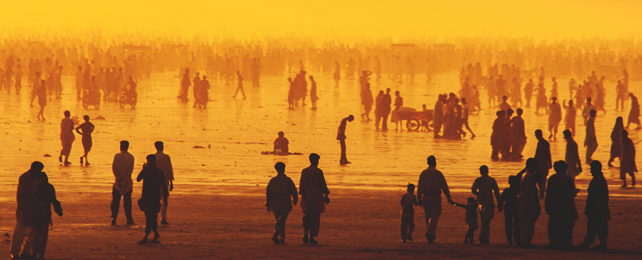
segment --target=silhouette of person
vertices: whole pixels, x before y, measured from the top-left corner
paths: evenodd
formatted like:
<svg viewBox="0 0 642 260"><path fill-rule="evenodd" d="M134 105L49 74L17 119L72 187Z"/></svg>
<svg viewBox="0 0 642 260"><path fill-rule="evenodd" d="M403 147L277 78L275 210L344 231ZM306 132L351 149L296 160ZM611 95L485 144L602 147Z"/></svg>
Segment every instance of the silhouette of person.
<svg viewBox="0 0 642 260"><path fill-rule="evenodd" d="M194 103L194 107L197 107L200 97L202 87L201 80L199 72L196 72L194 77L193 80L193 96L195 101Z"/></svg>
<svg viewBox="0 0 642 260"><path fill-rule="evenodd" d="M402 212L401 213L401 234L402 242L404 243L407 241L413 241L412 234L414 231L415 226L414 219L414 206L418 205L417 197L414 195L415 188L414 184L408 184L407 189L407 193L404 194L401 199Z"/></svg>
<svg viewBox="0 0 642 260"><path fill-rule="evenodd" d="M635 174L637 171L635 160L636 156L636 152L633 141L628 137L628 133L626 130L622 130L621 137L622 135L622 147L621 158L620 173L620 177L623 181L622 187L627 187L626 178L626 174L629 174L631 177L631 183L634 187L636 183Z"/></svg>
<svg viewBox="0 0 642 260"><path fill-rule="evenodd" d="M566 173L568 165L563 161L558 161L554 163L555 173L548 180L545 202L545 210L549 216L548 223L548 229L549 245L554 248L568 248L572 247L572 239L573 229L578 216L574 200L577 193L573 178Z"/></svg>
<svg viewBox="0 0 642 260"><path fill-rule="evenodd" d="M587 249L594 242L596 234L599 237L600 244L592 249L605 251L607 248L608 220L610 220L609 199L609 194L607 182L604 177L602 171L602 163L596 160L591 162L591 173L593 177L589 184L584 214L587 216L587 229L584 241L579 247Z"/></svg>
<svg viewBox="0 0 642 260"><path fill-rule="evenodd" d="M44 113L44 109L47 103L47 93L46 82L45 80L41 80L41 85L40 83L39 87L35 87L36 91L36 95L38 99L38 103L40 107L37 117L40 120L45 121Z"/></svg>
<svg viewBox="0 0 642 260"><path fill-rule="evenodd" d="M239 70L238 69L236 73L237 79L237 88L233 97L235 98L239 91L240 91L243 96L244 99L246 99L246 96L244 92L243 85L243 78Z"/></svg>
<svg viewBox="0 0 642 260"><path fill-rule="evenodd" d="M83 118L86 121L74 129L75 131L82 136L82 142L84 150L84 154L80 158L80 165L83 165L83 160L86 166L90 165L89 164L87 156L90 151L92 147L92 137L91 135L96 127L89 121L90 119L88 115L84 115Z"/></svg>
<svg viewBox="0 0 642 260"><path fill-rule="evenodd" d="M527 138L525 131L525 123L522 117L523 111L520 107L516 111L516 116L510 119L510 124L511 152L511 156L513 160L521 160L523 156L522 157L522 152L525 146Z"/></svg>
<svg viewBox="0 0 642 260"><path fill-rule="evenodd" d="M540 208L537 184L542 182L542 175L538 173L538 162L533 158L529 158L526 162L526 168L519 172L517 176L521 177L520 190L518 197L517 218L519 226L519 240L517 244L520 247L531 247L534 233L535 222L539 216L541 208Z"/></svg>
<svg viewBox="0 0 642 260"><path fill-rule="evenodd" d="M115 182L113 186L112 195L111 212L112 210L112 225L116 225L118 213L120 206L121 197L123 197L124 202L123 203L128 225L133 225L134 223L131 213L131 198L133 185L132 176L134 165L134 157L128 151L129 145L128 141L124 140L120 142L120 153L117 153L114 157L112 165L112 171L115 177Z"/></svg>
<svg viewBox="0 0 642 260"><path fill-rule="evenodd" d="M505 231L507 242L512 246L514 242L518 243L519 239L519 226L517 220L517 205L520 181L520 177L513 175L508 177L509 187L503 190L501 196L501 202L499 206L499 211L504 210L505 222Z"/></svg>
<svg viewBox="0 0 642 260"><path fill-rule="evenodd" d="M70 116L70 111L64 111L64 117L61 122L61 126L60 139L62 144L62 148L60 152L59 159L58 157L59 162L63 163L63 155L64 157L64 165L72 164L68 160L72 146L72 144L75 139L75 137L73 133L74 129L74 123Z"/></svg>
<svg viewBox="0 0 642 260"><path fill-rule="evenodd" d="M552 167L552 162L549 142L543 138L542 130L538 129L535 131L535 135L538 141L534 159L537 164L537 168L536 170L537 174L541 175L541 178L537 178L540 182L538 183L540 194L540 198L544 198L544 195L546 187L546 179L548 175L549 171Z"/></svg>
<svg viewBox="0 0 642 260"><path fill-rule="evenodd" d="M57 200L54 186L48 182L48 177L43 171L38 178L40 179L37 192L36 194L38 202L38 218L35 227L35 236L31 240L33 243L33 254L36 259L44 259L45 252L48 239L49 226L52 225L52 216L51 207L53 206L57 215L62 216L63 214L62 208L60 202Z"/></svg>
<svg viewBox="0 0 642 260"><path fill-rule="evenodd" d="M610 156L609 160L607 164L609 167L613 167L612 162L613 162L615 158L619 158L621 157L622 144L622 140L621 136L623 129L624 131L623 119L622 117L618 117L617 116L616 121L610 136L611 140ZM621 163L621 159L620 158L620 163Z"/></svg>
<svg viewBox="0 0 642 260"><path fill-rule="evenodd" d="M280 154L285 155L289 154L289 143L288 139L284 137L284 132L280 131L278 133L278 137L274 140L274 144L273 151L276 154Z"/></svg>
<svg viewBox="0 0 642 260"><path fill-rule="evenodd" d="M576 133L576 117L577 109L574 105L574 102L571 100L569 100L568 105L564 105L565 110L566 108L565 121L565 128L570 130L573 135Z"/></svg>
<svg viewBox="0 0 642 260"><path fill-rule="evenodd" d="M565 174L571 177L574 182L576 177L582 172L581 161L579 155L578 149L578 145L573 138L572 133L568 129L563 132L564 138L567 142L565 156L565 163L567 164Z"/></svg>
<svg viewBox="0 0 642 260"><path fill-rule="evenodd" d="M143 166L143 168L137 177L137 182L143 181L141 198L139 201L139 205L144 212L146 221L145 234L143 238L139 243L147 243L147 239L151 231L155 232L151 243L160 243L159 238L160 236L157 230L158 222L158 214L161 208L161 199L166 200L169 193L166 184L166 178L161 170L156 167L156 158L152 153L146 157L147 161Z"/></svg>
<svg viewBox="0 0 642 260"><path fill-rule="evenodd" d="M388 122L388 117L391 111L391 106L392 102L390 92L390 88L386 88L386 93L384 96L383 94L382 105L381 115L382 119L382 130L384 131L388 130L387 124Z"/></svg>
<svg viewBox="0 0 642 260"><path fill-rule="evenodd" d="M445 95L440 94L436 103L433 112L433 119L434 137L437 138L441 137L440 133L444 119L444 109Z"/></svg>
<svg viewBox="0 0 642 260"><path fill-rule="evenodd" d="M474 231L478 229L478 203L476 199L472 197L468 197L467 204L462 204L453 202L455 206L461 207L465 209L465 221L467 229L465 236L465 244L474 244Z"/></svg>
<svg viewBox="0 0 642 260"><path fill-rule="evenodd" d="M156 153L154 155L156 159L156 167L161 170L164 174L165 180L165 186L167 186L169 191L173 191L174 174L170 156L164 153L164 143L161 141L155 141L154 145L156 149ZM165 225L169 224L167 221L167 215L168 201L169 193L163 195L161 202L162 204L161 211L161 224Z"/></svg>
<svg viewBox="0 0 642 260"><path fill-rule="evenodd" d="M351 122L355 119L353 115L349 115L349 116L342 119L338 128L337 135L336 139L340 142L341 153L340 162L341 165L345 165L351 163L347 158L346 151L346 145L345 141L346 137L346 132L347 122Z"/></svg>
<svg viewBox="0 0 642 260"><path fill-rule="evenodd" d="M589 117L586 122L586 133L585 137L584 146L587 147L586 154L586 162L589 163L592 161L592 156L593 154L596 150L598 146L598 142L597 142L595 126L596 110L592 109L589 114Z"/></svg>
<svg viewBox="0 0 642 260"><path fill-rule="evenodd" d="M317 100L319 99L317 93L317 84L313 76L309 76L310 82L311 82L310 95L310 100L312 105L312 109L314 110L317 109Z"/></svg>
<svg viewBox="0 0 642 260"><path fill-rule="evenodd" d="M502 96L502 103L500 103L499 107L501 111L506 111L511 108L510 103L509 105L507 101L508 97L506 96Z"/></svg>
<svg viewBox="0 0 642 260"><path fill-rule="evenodd" d="M338 61L335 61L335 70L334 68L333 78L335 82L335 87L337 87L339 86L339 82L341 78L340 73L341 70Z"/></svg>
<svg viewBox="0 0 642 260"><path fill-rule="evenodd" d="M266 191L266 207L268 212L273 212L275 220L275 230L272 239L275 244L284 243L286 222L289 214L293 208L292 204L296 205L298 201L298 194L294 183L291 178L285 175L285 164L281 162L277 162L274 167L278 175L270 179Z"/></svg>
<svg viewBox="0 0 642 260"><path fill-rule="evenodd" d="M374 111L375 117L375 128L378 129L379 129L380 122L382 118L383 110L383 102L384 92L380 90L375 100L375 113Z"/></svg>
<svg viewBox="0 0 642 260"><path fill-rule="evenodd" d="M639 117L640 117L640 107L638 99L633 93L629 93L629 94L631 101L631 106L628 118L628 120L626 128L628 129L631 123L637 124L637 129L638 129L642 128Z"/></svg>
<svg viewBox="0 0 642 260"><path fill-rule="evenodd" d="M304 169L301 174L299 188L299 194L301 194L301 207L304 215L303 218L303 223L304 231L303 242L307 244L308 242L312 245L318 244L318 241L314 238L319 235L320 219L320 214L325 211L325 205L329 203L329 199L328 194L330 193L327 187L323 172L318 166L320 157L317 153L313 153L309 155L310 166Z"/></svg>
<svg viewBox="0 0 642 260"><path fill-rule="evenodd" d="M495 179L489 176L489 171L487 165L482 165L479 170L481 177L478 177L474 182L471 189L473 194L477 196L477 200L481 206L481 231L479 239L481 244L488 244L490 235L490 222L494 216L495 204L495 199L499 205L500 203L500 193Z"/></svg>
<svg viewBox="0 0 642 260"><path fill-rule="evenodd" d="M499 153L502 152L502 156L506 155L504 152L506 138L505 138L507 134L505 130L506 130L506 123L507 121L505 117L505 111L500 110L495 113L497 117L493 123L491 137L491 144L492 148L491 159L494 160L499 160ZM501 158L505 160L508 158Z"/></svg>
<svg viewBox="0 0 642 260"><path fill-rule="evenodd" d="M463 126L471 133L471 139L474 139L476 136L469 126L469 120L468 120L470 112L470 108L466 100L466 98L462 98L461 103L462 101L462 118L461 118Z"/></svg>
<svg viewBox="0 0 642 260"><path fill-rule="evenodd" d="M372 92L370 86L370 82L366 83L365 87L361 94L362 105L364 106L364 113L361 115L362 119L370 120L369 116L372 109L373 103L373 99Z"/></svg>
<svg viewBox="0 0 642 260"><path fill-rule="evenodd" d="M42 182L42 178L44 165L38 161L34 161L31 165L30 169L19 177L19 181L17 189L16 225L11 238L10 252L12 259L18 259L32 254L33 240L36 234L36 228L38 223L39 203L38 198L39 186Z"/></svg>
<svg viewBox="0 0 642 260"><path fill-rule="evenodd" d="M187 94L188 96L189 86L191 85L189 68L185 68L184 72L181 79L181 86L178 98L184 102L188 102Z"/></svg>
<svg viewBox="0 0 642 260"><path fill-rule="evenodd" d="M436 231L438 222L441 212L441 193L443 192L446 197L449 204L453 203L446 180L441 172L436 169L436 158L431 154L427 159L428 168L423 171L419 177L417 194L419 203L423 205L427 230L425 236L430 243L433 243L436 238Z"/></svg>
<svg viewBox="0 0 642 260"><path fill-rule="evenodd" d="M549 139L552 138L555 142L559 124L561 122L562 118L562 113L560 104L557 101L557 100L556 96L552 97L552 101L549 105Z"/></svg>

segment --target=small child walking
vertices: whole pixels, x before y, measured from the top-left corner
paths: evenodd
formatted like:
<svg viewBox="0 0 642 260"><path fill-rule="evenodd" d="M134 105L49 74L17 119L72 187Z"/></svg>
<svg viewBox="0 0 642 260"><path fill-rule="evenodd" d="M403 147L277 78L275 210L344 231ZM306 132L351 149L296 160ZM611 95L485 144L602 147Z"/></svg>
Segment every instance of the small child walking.
<svg viewBox="0 0 642 260"><path fill-rule="evenodd" d="M407 189L407 193L404 194L401 199L402 212L401 213L401 234L402 242L404 243L407 241L413 241L412 234L414 230L415 226L414 221L414 206L418 204L416 195L414 194L415 186L412 184L408 184Z"/></svg>
<svg viewBox="0 0 642 260"><path fill-rule="evenodd" d="M470 196L467 200L467 204L453 203L459 207L465 208L465 219L467 230L465 237L465 244L474 244L474 232L478 227L478 203L476 199Z"/></svg>

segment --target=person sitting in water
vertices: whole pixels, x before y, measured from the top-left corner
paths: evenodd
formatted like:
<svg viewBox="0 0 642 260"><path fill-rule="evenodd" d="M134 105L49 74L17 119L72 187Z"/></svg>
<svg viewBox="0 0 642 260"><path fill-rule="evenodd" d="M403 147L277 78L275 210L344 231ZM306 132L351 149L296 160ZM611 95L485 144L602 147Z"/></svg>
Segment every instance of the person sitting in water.
<svg viewBox="0 0 642 260"><path fill-rule="evenodd" d="M278 133L278 137L275 139L274 144L273 152L276 154L289 154L289 143L288 139L284 137L284 133L283 131L279 131Z"/></svg>

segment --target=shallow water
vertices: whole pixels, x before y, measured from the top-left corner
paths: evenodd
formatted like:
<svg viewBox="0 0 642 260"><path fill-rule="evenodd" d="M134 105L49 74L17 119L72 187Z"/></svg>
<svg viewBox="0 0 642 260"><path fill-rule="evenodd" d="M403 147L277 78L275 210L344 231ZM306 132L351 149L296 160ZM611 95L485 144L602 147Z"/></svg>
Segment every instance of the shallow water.
<svg viewBox="0 0 642 260"><path fill-rule="evenodd" d="M27 170L33 160L44 161L47 174L58 190L108 193L113 180L111 165L113 155L118 152L120 140L130 140L131 152L136 158L136 174L140 169L146 154L154 152L153 141L163 140L175 166L176 193L239 193L252 187L263 186L274 173L272 166L279 160L287 164L286 173L297 182L301 169L307 166L307 153L314 152L321 154L321 164L330 188L384 189L403 190L408 182L416 183L419 174L426 166L426 155L437 155L438 167L445 175L451 188L458 191L467 191L478 174L478 167L486 163L501 187L507 186L507 177L523 168L523 162L494 162L490 160L490 130L495 110L485 110L469 119L477 138L458 141L435 139L427 132L394 131L394 124L388 132L375 131L373 122L366 122L360 119L359 87L355 81L342 81L338 88L330 78L318 76L319 108L315 112L308 107L287 110L287 82L284 77L263 77L261 88L246 87L247 100L231 98L236 86L213 81L210 96L213 100L206 110L194 109L191 103L179 103L176 98L179 79L172 73L163 73L139 82L139 101L136 109L122 108L112 103L103 104L99 110L86 110L76 101L73 77L65 77L63 96L60 101L51 100L45 110L47 122L36 121L37 108L29 106L29 89L24 89L21 96L0 94L0 108L4 117L0 118L0 132L4 144L0 148L4 169L0 175L0 200L14 200L18 176ZM56 159L60 148L59 125L63 110L70 110L73 116L91 115L92 119L102 115L106 120L95 120L94 147L89 156L91 167L80 167L78 158L83 153L79 135L73 147L70 167L61 167ZM387 87L401 91L406 106L418 108L424 103L433 108L437 93L458 91L458 74L438 74L431 83L401 84L386 80L372 82L373 93ZM610 146L610 132L616 116L628 116L628 101L624 113L614 111L614 82L608 82L607 115L599 113L596 125L599 145L594 157L607 164ZM344 167L338 166L339 146L335 138L339 119L353 113L357 119L348 125L347 135L348 157L352 164ZM535 114L527 109L525 115L528 142L524 150L525 157L533 155L536 145L532 132L538 128L547 129L547 116ZM292 152L303 152L302 156L283 156L261 155L261 151L271 150L273 140L279 130L285 131ZM604 169L613 195L639 197L642 193L637 189L620 189L619 169ZM550 143L554 161L563 159L565 146L560 130L558 141ZM584 165L585 172L577 178L578 187L585 190L589 179L588 165ZM558 79L562 99L568 99L567 79ZM584 127L578 118L576 141L581 145L584 137ZM632 82L630 89L642 97L642 82ZM637 143L642 137L641 131L631 130L630 137ZM584 158L585 149L580 146L580 157ZM486 100L482 91L482 103ZM141 190L136 183L135 190Z"/></svg>

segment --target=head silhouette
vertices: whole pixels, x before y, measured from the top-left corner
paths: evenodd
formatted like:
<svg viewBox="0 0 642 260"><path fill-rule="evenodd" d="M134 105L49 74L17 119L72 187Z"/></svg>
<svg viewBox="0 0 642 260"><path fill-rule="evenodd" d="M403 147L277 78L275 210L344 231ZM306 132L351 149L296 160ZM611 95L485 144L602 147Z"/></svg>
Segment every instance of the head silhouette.
<svg viewBox="0 0 642 260"><path fill-rule="evenodd" d="M572 138L572 134L570 130L567 129L563 131L563 135L566 140L570 140Z"/></svg>
<svg viewBox="0 0 642 260"><path fill-rule="evenodd" d="M284 137L284 132L283 131L279 131L278 134L279 137Z"/></svg>
<svg viewBox="0 0 642 260"><path fill-rule="evenodd" d="M565 174L568 168L568 164L564 161L560 160L554 163L554 169L556 173L561 174Z"/></svg>
<svg viewBox="0 0 642 260"><path fill-rule="evenodd" d="M348 121L351 122L354 120L354 116L353 115L349 115L347 118Z"/></svg>
<svg viewBox="0 0 642 260"><path fill-rule="evenodd" d="M278 173L280 174L284 173L285 169L285 165L286 166L283 162L277 162L274 167L277 172Z"/></svg>
<svg viewBox="0 0 642 260"><path fill-rule="evenodd" d="M129 146L129 142L125 140L121 140L123 141L120 141L120 150L124 152L126 152L128 150Z"/></svg>
<svg viewBox="0 0 642 260"><path fill-rule="evenodd" d="M489 171L488 167L486 165L482 165L479 169L481 175L484 176L488 175Z"/></svg>
<svg viewBox="0 0 642 260"><path fill-rule="evenodd" d="M150 154L146 156L147 164L148 166L152 166L155 165L156 158L155 155L151 154Z"/></svg>
<svg viewBox="0 0 642 260"><path fill-rule="evenodd" d="M526 168L529 170L536 170L537 168L537 162L535 158L528 158L526 162Z"/></svg>
<svg viewBox="0 0 642 260"><path fill-rule="evenodd" d="M520 116L523 114L523 109L522 108L518 108L516 111L517 115Z"/></svg>
<svg viewBox="0 0 642 260"><path fill-rule="evenodd" d="M44 166L42 162L39 161L35 161L31 164L29 172L34 172L36 173L41 172L44 168Z"/></svg>
<svg viewBox="0 0 642 260"><path fill-rule="evenodd" d="M407 187L407 191L410 192L414 192L415 188L415 185L413 184L408 184Z"/></svg>
<svg viewBox="0 0 642 260"><path fill-rule="evenodd" d="M156 141L154 144L155 147L157 151L162 152L164 149L164 143L161 141Z"/></svg>
<svg viewBox="0 0 642 260"><path fill-rule="evenodd" d="M87 123L90 119L88 115L84 115L83 118Z"/></svg>
<svg viewBox="0 0 642 260"><path fill-rule="evenodd" d="M541 131L541 129L537 129L536 131L535 129L535 135L537 139L543 139L542 129Z"/></svg>
<svg viewBox="0 0 642 260"><path fill-rule="evenodd" d="M70 111L66 110L65 112L64 110L64 114L65 118L69 118L70 116Z"/></svg>
<svg viewBox="0 0 642 260"><path fill-rule="evenodd" d="M512 188L516 188L518 187L520 182L520 178L518 176L512 175L508 178L509 187L510 186Z"/></svg>
<svg viewBox="0 0 642 260"><path fill-rule="evenodd" d="M427 164L431 167L436 167L436 160L435 156L431 155L427 157Z"/></svg>
<svg viewBox="0 0 642 260"><path fill-rule="evenodd" d="M319 155L315 153L311 153L309 156L309 160L312 166L318 166L320 157Z"/></svg>

